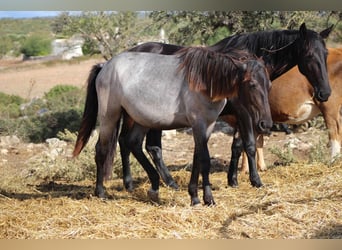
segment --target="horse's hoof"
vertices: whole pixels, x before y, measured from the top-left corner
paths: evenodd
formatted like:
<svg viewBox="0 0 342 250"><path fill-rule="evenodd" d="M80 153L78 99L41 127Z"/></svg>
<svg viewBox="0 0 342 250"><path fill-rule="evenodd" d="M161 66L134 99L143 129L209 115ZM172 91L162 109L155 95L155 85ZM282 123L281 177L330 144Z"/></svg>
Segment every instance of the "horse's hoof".
<svg viewBox="0 0 342 250"><path fill-rule="evenodd" d="M234 180L230 181L228 179L228 186L232 187L233 188L238 188L238 184L237 180L235 181L236 180L232 181Z"/></svg>
<svg viewBox="0 0 342 250"><path fill-rule="evenodd" d="M178 191L179 190L179 186L177 184L177 182L176 184L174 181L170 183L169 182L168 186L173 189Z"/></svg>
<svg viewBox="0 0 342 250"><path fill-rule="evenodd" d="M216 204L214 200L212 199L209 201L204 201L205 205L210 206L215 206Z"/></svg>
<svg viewBox="0 0 342 250"><path fill-rule="evenodd" d="M214 205L215 205L215 204L211 190L210 186L205 186L204 189L204 194L203 196L204 204L209 206Z"/></svg>
<svg viewBox="0 0 342 250"><path fill-rule="evenodd" d="M106 197L105 193L103 189L95 189L95 196L99 198L105 199Z"/></svg>
<svg viewBox="0 0 342 250"><path fill-rule="evenodd" d="M131 193L132 191L133 193L133 189L134 189L132 184L127 184L129 185L125 185L125 187L126 191Z"/></svg>
<svg viewBox="0 0 342 250"><path fill-rule="evenodd" d="M196 198L192 198L191 201L191 206L196 206L200 204L200 199L199 201L198 197L194 197Z"/></svg>
<svg viewBox="0 0 342 250"><path fill-rule="evenodd" d="M152 189L149 189L147 193L148 195L148 196L152 202L159 203L159 192L158 190L156 191Z"/></svg>
<svg viewBox="0 0 342 250"><path fill-rule="evenodd" d="M263 186L262 182L260 181L258 182L253 182L251 183L253 187L259 188Z"/></svg>

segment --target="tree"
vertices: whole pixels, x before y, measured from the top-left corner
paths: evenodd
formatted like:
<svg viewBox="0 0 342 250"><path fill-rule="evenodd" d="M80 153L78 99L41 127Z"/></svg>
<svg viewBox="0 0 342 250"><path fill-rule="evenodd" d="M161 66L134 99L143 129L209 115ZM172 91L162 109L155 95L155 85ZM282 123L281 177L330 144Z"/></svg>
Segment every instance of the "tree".
<svg viewBox="0 0 342 250"><path fill-rule="evenodd" d="M83 12L79 15L75 16L68 14L70 13L65 12L58 16L52 26L53 31L57 33L70 36L76 34L81 34L86 42L86 48L89 53L95 53L99 50L106 60L107 60L119 51L131 47L134 43L136 21L137 17L136 13L128 11L124 12L116 12L95 11L91 12Z"/></svg>
<svg viewBox="0 0 342 250"><path fill-rule="evenodd" d="M341 18L341 12L333 11L153 11L150 15L156 25L160 28L164 28L168 34L169 42L185 45L200 44L209 45L228 35L232 34L265 30L274 29L297 29L305 21L308 27L313 27L318 31L338 22ZM341 29L336 26L336 34Z"/></svg>

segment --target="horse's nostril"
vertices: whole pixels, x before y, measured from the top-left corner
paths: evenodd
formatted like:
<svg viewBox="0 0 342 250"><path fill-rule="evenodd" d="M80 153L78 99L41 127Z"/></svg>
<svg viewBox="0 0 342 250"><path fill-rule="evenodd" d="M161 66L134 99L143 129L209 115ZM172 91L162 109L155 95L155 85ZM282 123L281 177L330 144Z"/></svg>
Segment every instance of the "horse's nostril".
<svg viewBox="0 0 342 250"><path fill-rule="evenodd" d="M265 134L269 133L272 126L273 125L268 123L264 120L261 120L260 122L259 120L258 127L259 132L263 133L267 133Z"/></svg>
<svg viewBox="0 0 342 250"><path fill-rule="evenodd" d="M330 95L330 92L325 92L319 91L318 93L317 91L316 97L318 101L323 102L327 101Z"/></svg>

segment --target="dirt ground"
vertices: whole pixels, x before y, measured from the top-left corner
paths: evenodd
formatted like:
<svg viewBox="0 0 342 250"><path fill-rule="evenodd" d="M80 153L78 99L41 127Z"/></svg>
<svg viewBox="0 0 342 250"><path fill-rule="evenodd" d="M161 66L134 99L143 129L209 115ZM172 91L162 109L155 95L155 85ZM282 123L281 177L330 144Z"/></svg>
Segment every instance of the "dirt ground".
<svg viewBox="0 0 342 250"><path fill-rule="evenodd" d="M30 99L36 97L40 97L55 85L64 84L82 87L85 85L91 66L104 60L100 58L95 59L90 59L84 61L80 60L60 62L59 63L34 61L6 60L0 60L0 91L7 94L19 95L21 97Z"/></svg>

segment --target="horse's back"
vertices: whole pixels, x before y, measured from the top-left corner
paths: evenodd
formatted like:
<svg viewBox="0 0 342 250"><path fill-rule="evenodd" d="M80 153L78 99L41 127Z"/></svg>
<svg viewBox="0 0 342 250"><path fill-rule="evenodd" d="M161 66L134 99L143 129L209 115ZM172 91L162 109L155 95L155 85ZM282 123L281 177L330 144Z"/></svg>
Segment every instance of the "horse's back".
<svg viewBox="0 0 342 250"><path fill-rule="evenodd" d="M98 78L97 87L100 93L104 98L103 104L109 103L116 107L121 106L138 123L147 127L151 127L166 126L179 120L179 126L184 126L185 117L180 117L182 110L182 94L188 87L181 72L178 72L178 67L179 59L175 56L169 56L150 53L130 52L124 52L114 57L106 64Z"/></svg>

